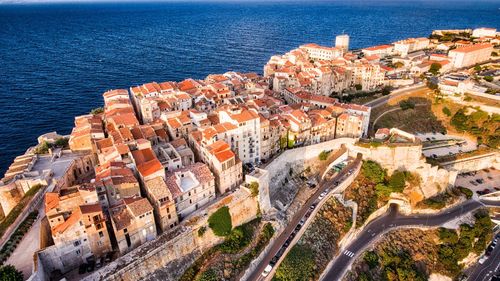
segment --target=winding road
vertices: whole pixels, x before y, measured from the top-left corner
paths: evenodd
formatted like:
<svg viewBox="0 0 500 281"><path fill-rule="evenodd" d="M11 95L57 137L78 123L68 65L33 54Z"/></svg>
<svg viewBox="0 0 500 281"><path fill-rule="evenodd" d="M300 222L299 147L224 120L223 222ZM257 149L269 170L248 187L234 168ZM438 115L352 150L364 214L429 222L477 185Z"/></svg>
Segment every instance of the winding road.
<svg viewBox="0 0 500 281"><path fill-rule="evenodd" d="M484 206L500 206L500 202L492 201L483 201L469 200L457 206L444 210L439 213L429 215L425 214L405 216L398 213L396 205L392 205L387 213L371 222L365 227L363 231L358 234L357 238L346 247L342 251L329 265L322 276L322 280L341 280L344 275L356 258L360 254L377 239L387 232L402 227L437 227L448 221L452 220L477 209Z"/></svg>
<svg viewBox="0 0 500 281"><path fill-rule="evenodd" d="M327 189L331 189L339 185L334 185L335 182L341 182L345 180L346 176L348 176L348 171L361 164L361 155L359 155L353 162L349 164L336 175L332 178L326 178L320 182L315 193L310 197L302 207L294 216L292 219L274 242L265 258L260 262L246 280L250 281L263 280L262 273L267 265L271 262L271 260L278 252L304 216L309 209L311 205L317 201L321 193ZM329 191L334 193L334 190Z"/></svg>

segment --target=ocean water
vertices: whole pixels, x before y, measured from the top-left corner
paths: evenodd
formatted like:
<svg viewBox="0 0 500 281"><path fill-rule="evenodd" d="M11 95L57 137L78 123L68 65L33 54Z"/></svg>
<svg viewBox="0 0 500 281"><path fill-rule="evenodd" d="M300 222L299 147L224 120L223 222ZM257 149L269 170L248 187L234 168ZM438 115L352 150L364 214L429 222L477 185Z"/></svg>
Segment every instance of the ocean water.
<svg viewBox="0 0 500 281"><path fill-rule="evenodd" d="M413 36L428 36L433 29L461 28L486 26L500 28L500 1L370 1L273 1L251 2L239 1L217 2L185 2L70 4L26 4L20 5L0 4L0 171L2 175L15 157L36 143L36 137L43 133L55 130L63 135L71 132L74 116L86 113L102 104L101 94L108 89L127 87L151 81L181 80L187 77L202 78L211 73L222 73L230 70L262 73L262 67L273 54L282 53L308 41L331 46L336 34L347 32L351 37L351 47L358 48L389 42Z"/></svg>

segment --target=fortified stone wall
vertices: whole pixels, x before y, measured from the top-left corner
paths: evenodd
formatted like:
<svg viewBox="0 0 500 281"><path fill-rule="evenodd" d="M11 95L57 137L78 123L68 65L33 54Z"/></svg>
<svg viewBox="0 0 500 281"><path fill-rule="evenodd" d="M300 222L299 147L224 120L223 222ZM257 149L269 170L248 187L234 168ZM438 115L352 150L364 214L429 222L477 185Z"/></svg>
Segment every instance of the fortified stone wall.
<svg viewBox="0 0 500 281"><path fill-rule="evenodd" d="M269 188L272 194L273 189L280 188L280 184L287 175L291 167L294 171L301 171L305 168L304 165L306 161L317 157L322 151L329 150L336 150L340 148L342 144L349 146L355 143L357 139L349 138L340 138L321 143L288 150L284 152L266 166L265 169L269 174Z"/></svg>
<svg viewBox="0 0 500 281"><path fill-rule="evenodd" d="M376 161L391 174L397 170L414 172L419 175L421 179L420 192L424 198L429 198L443 191L447 188L454 185L457 175L457 171L450 171L428 164L422 156L422 147L419 143L414 145L408 144L400 145L384 145L368 147L353 145L350 150L350 154L354 155L359 152L363 154L363 159L368 160Z"/></svg>
<svg viewBox="0 0 500 281"><path fill-rule="evenodd" d="M208 219L210 215L221 207L228 206L231 214L233 227L240 225L256 218L258 211L257 197L252 197L248 189L242 187L222 198L205 209L198 212L189 217L177 228L172 232L162 234L156 239L141 246L84 279L85 280L118 280L122 281L133 280L177 280L191 263L205 251L211 247L222 242L223 238L215 236L208 226ZM202 236L198 236L198 230L202 227L206 227L206 231Z"/></svg>
<svg viewBox="0 0 500 281"><path fill-rule="evenodd" d="M464 159L460 159L455 161L451 161L447 163L443 163L442 167L447 170L452 170L456 171L460 173L465 172L475 171L487 168L493 167L496 169L500 169L500 153L497 152L495 153L471 157Z"/></svg>

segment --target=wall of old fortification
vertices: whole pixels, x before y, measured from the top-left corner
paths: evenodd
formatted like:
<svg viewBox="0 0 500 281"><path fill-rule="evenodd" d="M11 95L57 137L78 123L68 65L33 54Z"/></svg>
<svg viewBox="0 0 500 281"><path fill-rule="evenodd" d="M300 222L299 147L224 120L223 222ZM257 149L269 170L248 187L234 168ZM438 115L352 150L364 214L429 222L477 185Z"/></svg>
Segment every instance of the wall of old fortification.
<svg viewBox="0 0 500 281"><path fill-rule="evenodd" d="M284 152L271 162L264 168L269 174L269 187L272 194L272 190L280 187L280 184L287 175L290 168L301 172L305 167L304 166L306 161L315 158L317 158L320 153L325 150L336 150L340 148L343 143L348 146L352 146L357 140L352 138L340 138L321 143L288 150Z"/></svg>
<svg viewBox="0 0 500 281"><path fill-rule="evenodd" d="M475 171L487 168L493 167L500 170L500 153L496 152L497 153L492 153L484 155L476 156L458 160L447 163L443 163L443 169L458 171L459 173L466 172Z"/></svg>
<svg viewBox="0 0 500 281"><path fill-rule="evenodd" d="M189 217L176 229L172 232L162 234L156 239L141 246L84 279L89 280L177 280L191 263L205 251L211 247L222 242L223 238L215 236L208 226L208 219L210 215L221 207L228 206L231 214L233 227L240 225L256 218L258 211L257 197L252 197L248 189L241 188L211 204L206 210L201 210ZM205 226L208 230L200 237L197 230Z"/></svg>
<svg viewBox="0 0 500 281"><path fill-rule="evenodd" d="M391 174L397 170L408 171L413 172L419 175L421 179L421 183L419 191L424 198L429 198L443 191L447 188L454 185L457 175L457 171L450 171L428 164L422 156L422 146L418 144L413 145L406 144L398 146L392 145L384 145L368 147L355 145L351 147L350 152L353 157L358 152L363 154L363 159L368 160L376 161Z"/></svg>

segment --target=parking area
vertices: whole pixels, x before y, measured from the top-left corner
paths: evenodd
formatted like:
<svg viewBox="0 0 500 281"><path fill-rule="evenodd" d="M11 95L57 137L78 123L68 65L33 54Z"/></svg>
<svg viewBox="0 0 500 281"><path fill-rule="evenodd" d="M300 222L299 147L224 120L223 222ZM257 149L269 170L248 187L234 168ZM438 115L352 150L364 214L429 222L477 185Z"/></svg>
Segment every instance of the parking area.
<svg viewBox="0 0 500 281"><path fill-rule="evenodd" d="M465 187L471 190L479 195L486 195L495 192L500 191L500 171L493 168L490 168L477 171L460 174L458 176L455 185Z"/></svg>
<svg viewBox="0 0 500 281"><path fill-rule="evenodd" d="M427 133L425 134L417 134L416 137L422 141L423 145L423 153L425 157L433 157L435 158L443 156L453 155L475 150L477 149L477 144L470 140L468 140L459 136L442 134L443 133Z"/></svg>

